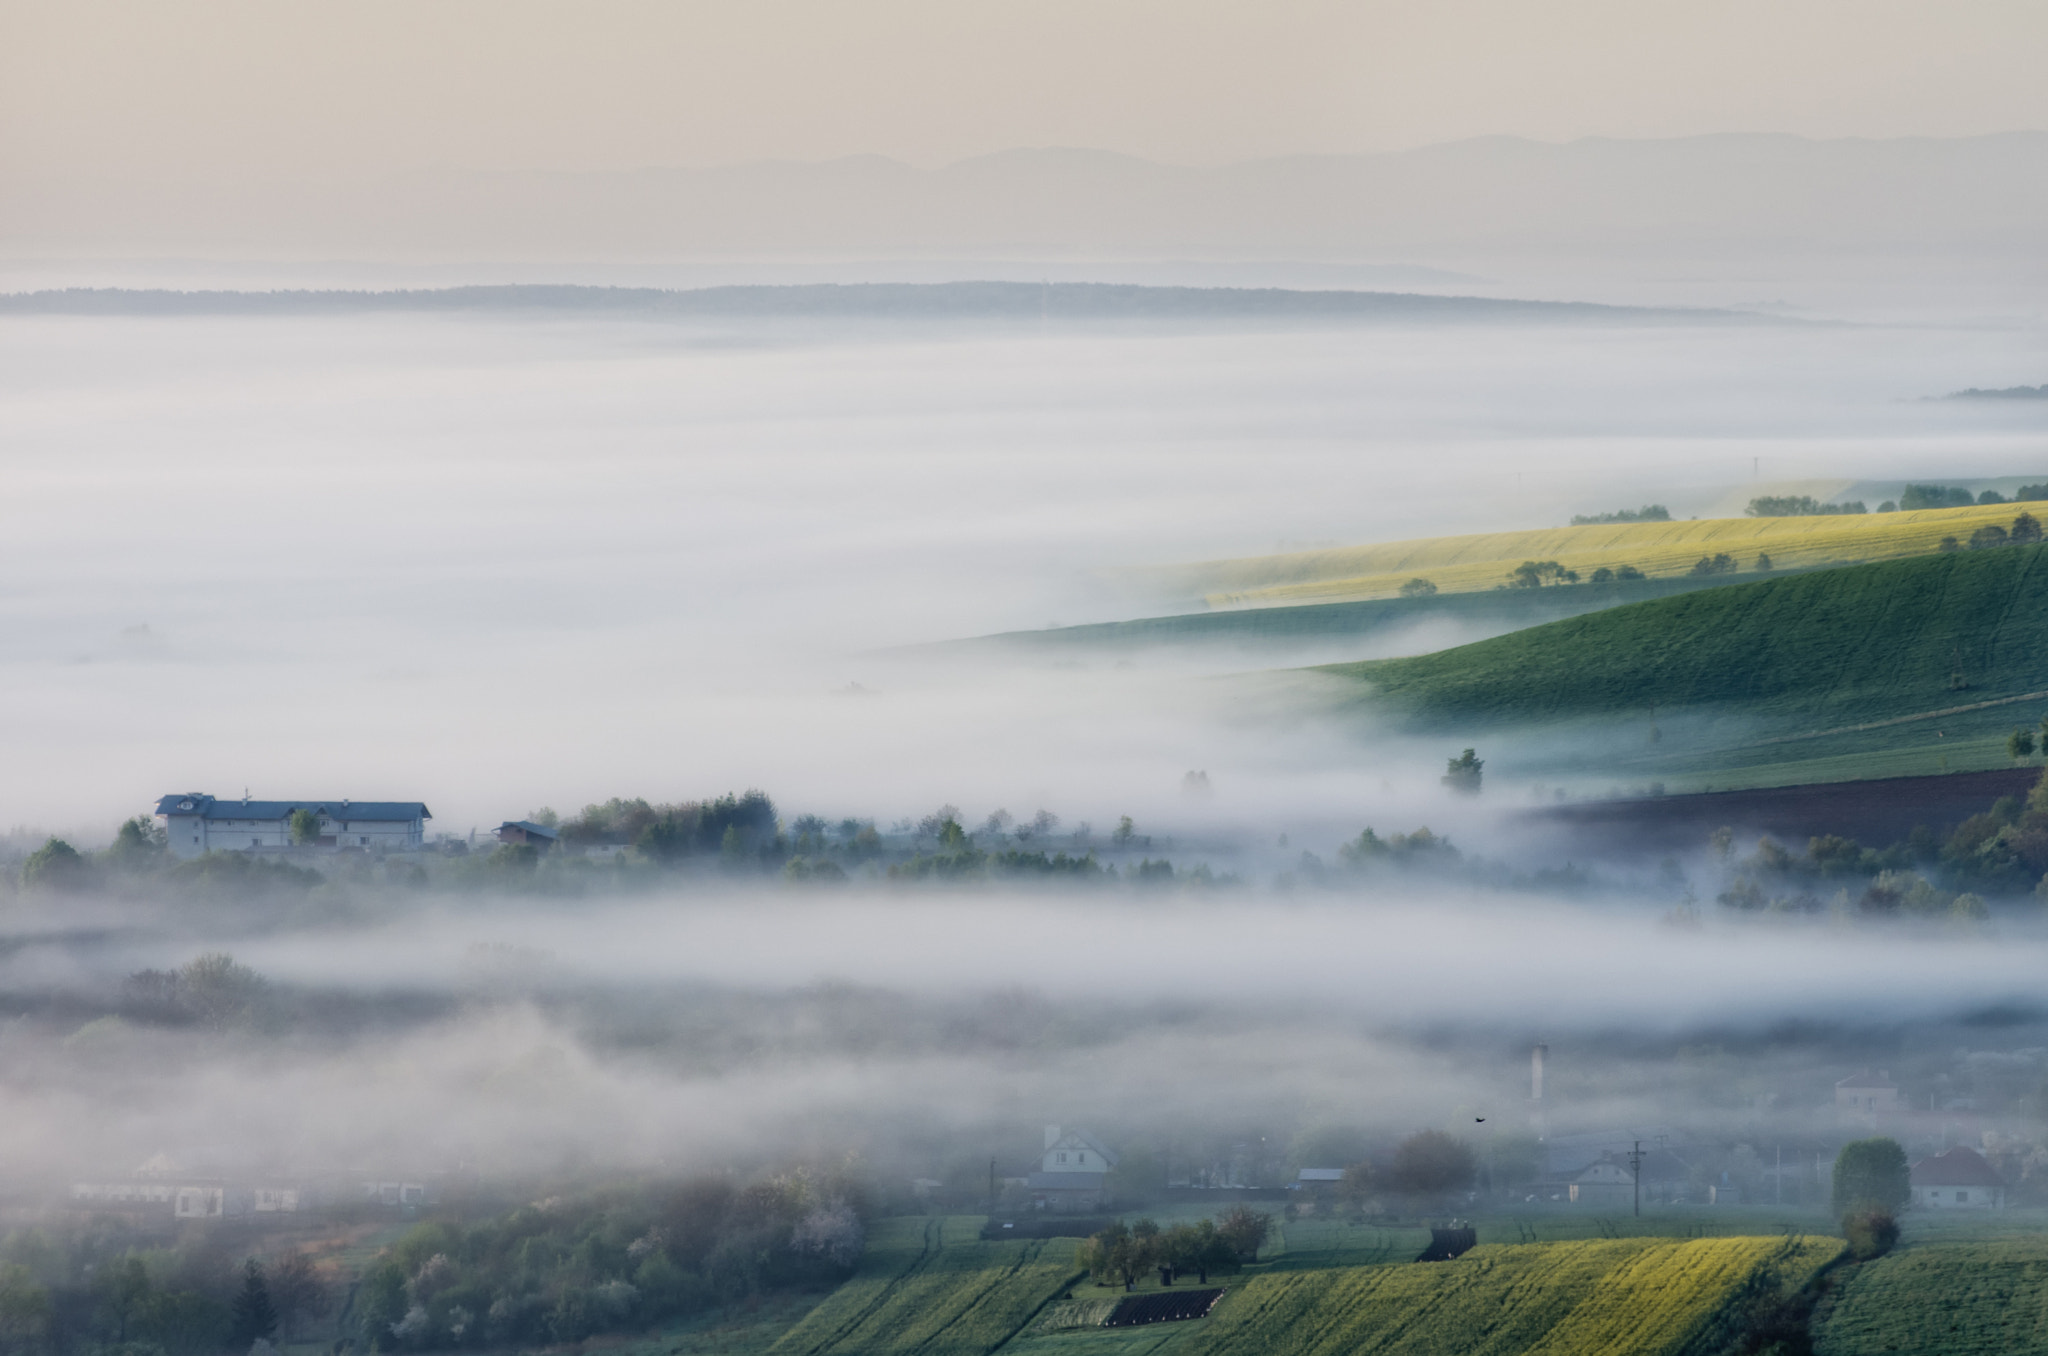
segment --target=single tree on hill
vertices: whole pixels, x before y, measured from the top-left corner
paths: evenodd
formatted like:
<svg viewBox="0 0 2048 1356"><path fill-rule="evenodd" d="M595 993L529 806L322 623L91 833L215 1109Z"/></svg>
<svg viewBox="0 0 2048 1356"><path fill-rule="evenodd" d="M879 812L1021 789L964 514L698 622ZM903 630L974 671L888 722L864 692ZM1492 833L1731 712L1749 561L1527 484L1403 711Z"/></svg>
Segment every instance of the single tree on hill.
<svg viewBox="0 0 2048 1356"><path fill-rule="evenodd" d="M2043 532L2040 522L2028 513L2023 512L2014 519L2009 530L2009 540L2016 545L2026 545L2038 543L2042 540Z"/></svg>
<svg viewBox="0 0 2048 1356"><path fill-rule="evenodd" d="M25 887L64 892L83 890L90 882L89 865L81 855L65 841L53 837L29 855L22 868L22 883Z"/></svg>
<svg viewBox="0 0 2048 1356"><path fill-rule="evenodd" d="M1833 1172L1833 1208L1842 1215L1871 1210L1894 1212L1905 1207L1911 1198L1908 1163L1902 1147L1890 1137L1875 1137L1849 1143L1843 1147L1836 1159Z"/></svg>
<svg viewBox="0 0 2048 1356"><path fill-rule="evenodd" d="M1961 549L1958 539L1951 535L1942 537L1937 546L1937 551L1945 553L1957 551Z"/></svg>
<svg viewBox="0 0 2048 1356"><path fill-rule="evenodd" d="M1398 591L1402 597L1417 598L1433 596L1438 592L1438 587L1429 579L1422 577L1414 577L1403 583Z"/></svg>
<svg viewBox="0 0 2048 1356"><path fill-rule="evenodd" d="M1227 1211L1217 1227L1217 1233L1233 1250L1240 1259L1256 1262L1258 1250L1266 1240L1272 1228L1272 1215L1241 1204Z"/></svg>
<svg viewBox="0 0 2048 1356"><path fill-rule="evenodd" d="M1481 790L1484 761L1477 758L1475 750L1468 747L1458 756L1447 760L1447 772L1441 779L1443 785L1458 793L1468 795L1478 795Z"/></svg>
<svg viewBox="0 0 2048 1356"><path fill-rule="evenodd" d="M1710 557L1703 557L1691 567L1689 573L1696 576L1709 576L1736 572L1737 565L1733 557L1724 552L1715 554Z"/></svg>
<svg viewBox="0 0 2048 1356"><path fill-rule="evenodd" d="M2032 757L2036 746L2035 737L2031 729L2022 727L2014 730L2008 738L2008 755L2016 764Z"/></svg>
<svg viewBox="0 0 2048 1356"><path fill-rule="evenodd" d="M1769 573L1773 568L1773 563L1767 553L1758 553L1754 569L1759 573Z"/></svg>
<svg viewBox="0 0 2048 1356"><path fill-rule="evenodd" d="M1396 1191L1419 1200L1437 1199L1470 1187L1476 1174L1477 1160L1472 1148L1444 1131L1431 1129L1418 1132L1403 1140L1396 1150L1389 1175L1390 1183Z"/></svg>

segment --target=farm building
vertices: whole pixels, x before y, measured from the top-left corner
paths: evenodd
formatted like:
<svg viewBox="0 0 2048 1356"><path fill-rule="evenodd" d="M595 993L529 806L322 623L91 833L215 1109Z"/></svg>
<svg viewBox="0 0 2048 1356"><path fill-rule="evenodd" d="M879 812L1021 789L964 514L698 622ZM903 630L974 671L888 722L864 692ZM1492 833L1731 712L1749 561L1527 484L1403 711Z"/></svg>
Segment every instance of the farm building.
<svg viewBox="0 0 2048 1356"><path fill-rule="evenodd" d="M1036 1208L1058 1211L1078 1211L1096 1209L1106 1197L1106 1176L1117 1161L1117 1156L1092 1135L1082 1131L1064 1131L1057 1125L1046 1126L1039 1169L1027 1175L1026 1186Z"/></svg>
<svg viewBox="0 0 2048 1356"><path fill-rule="evenodd" d="M1608 1152L1580 1171L1570 1182L1567 1195L1571 1203L1613 1208L1631 1207L1637 1199L1636 1176L1626 1152ZM1641 1165L1641 1200L1644 1204L1681 1202L1687 1198L1691 1174L1689 1165L1675 1154L1663 1149L1645 1150Z"/></svg>
<svg viewBox="0 0 2048 1356"><path fill-rule="evenodd" d="M1912 1202L1915 1207L1938 1210L2003 1208L2007 1201L2007 1187L1997 1171L1981 1154L1965 1146L1959 1146L1913 1163L1909 1168Z"/></svg>
<svg viewBox="0 0 2048 1356"><path fill-rule="evenodd" d="M432 816L421 802L358 802L345 798L321 801L222 800L202 792L162 796L154 813L165 822L169 852L180 858L196 858L210 851L275 852L293 848L291 820L298 811L311 811L317 819L316 846L327 849L377 852L418 851L424 843L424 821Z"/></svg>
<svg viewBox="0 0 2048 1356"><path fill-rule="evenodd" d="M544 853L555 847L559 839L559 834L551 828L531 821L509 821L500 825L494 833L499 843L516 846L531 846Z"/></svg>
<svg viewBox="0 0 2048 1356"><path fill-rule="evenodd" d="M1325 1191L1333 1189L1342 1183L1345 1168L1300 1168L1295 1183L1291 1184L1291 1189L1313 1191Z"/></svg>
<svg viewBox="0 0 2048 1356"><path fill-rule="evenodd" d="M1843 1079L1835 1084L1835 1104L1837 1108L1872 1114L1881 1114L1900 1111L1902 1105L1900 1089L1887 1072L1872 1070Z"/></svg>

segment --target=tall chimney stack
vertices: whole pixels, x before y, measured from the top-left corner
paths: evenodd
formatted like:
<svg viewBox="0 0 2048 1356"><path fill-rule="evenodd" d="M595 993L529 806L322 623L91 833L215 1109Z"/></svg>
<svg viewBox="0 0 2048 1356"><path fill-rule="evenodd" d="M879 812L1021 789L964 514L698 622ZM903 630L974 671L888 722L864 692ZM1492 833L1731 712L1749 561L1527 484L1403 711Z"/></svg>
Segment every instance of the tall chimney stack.
<svg viewBox="0 0 2048 1356"><path fill-rule="evenodd" d="M1531 1101L1538 1103L1542 1103L1544 1091L1544 1066L1548 1048L1546 1044L1538 1043L1532 1047L1531 1066Z"/></svg>

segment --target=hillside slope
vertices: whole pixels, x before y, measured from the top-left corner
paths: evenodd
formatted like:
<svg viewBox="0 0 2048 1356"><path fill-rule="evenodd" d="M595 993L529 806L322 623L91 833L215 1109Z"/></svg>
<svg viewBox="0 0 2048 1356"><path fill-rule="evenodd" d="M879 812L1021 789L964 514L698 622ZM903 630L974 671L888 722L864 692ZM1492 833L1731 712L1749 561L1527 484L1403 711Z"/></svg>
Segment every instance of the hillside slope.
<svg viewBox="0 0 2048 1356"><path fill-rule="evenodd" d="M1203 1356L1354 1356L1457 1352L1467 1356L1583 1356L1651 1356L1693 1349L1745 1285L1778 1290L1800 1286L1840 1251L1836 1240L1723 1238L1680 1241L1641 1239L1483 1246L1452 1262L1278 1273L1254 1278L1220 1305L1199 1348Z"/></svg>
<svg viewBox="0 0 2048 1356"><path fill-rule="evenodd" d="M1759 734L1884 720L2048 689L2048 545L1935 555L1700 591L1556 622L1429 655L1325 667L1323 671L1357 681L1375 703L1400 712L1419 728L1509 725L1678 708L1713 711L1756 724Z"/></svg>
<svg viewBox="0 0 2048 1356"><path fill-rule="evenodd" d="M2007 526L2030 505L2010 503L1951 509L1821 517L1737 518L1597 525L1419 539L1346 548L1208 562L1141 572L1145 584L1167 593L1202 597L1213 607L1267 606L1392 597L1406 580L1421 575L1447 593L1490 590L1503 583L1509 570L1524 560L1553 560L1587 578L1598 568L1632 565L1654 578L1686 575L1701 557L1727 553L1746 575L1754 571L1758 554L1768 554L1776 571L1824 568L1932 553L1947 535L1965 542L1980 525ZM2048 514L2048 504L2031 505L2037 519Z"/></svg>

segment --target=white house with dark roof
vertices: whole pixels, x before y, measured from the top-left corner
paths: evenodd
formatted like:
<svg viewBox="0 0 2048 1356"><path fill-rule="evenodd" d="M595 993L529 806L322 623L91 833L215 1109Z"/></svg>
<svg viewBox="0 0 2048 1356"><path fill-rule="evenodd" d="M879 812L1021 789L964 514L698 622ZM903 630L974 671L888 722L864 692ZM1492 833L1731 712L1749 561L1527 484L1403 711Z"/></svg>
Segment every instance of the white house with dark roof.
<svg viewBox="0 0 2048 1356"><path fill-rule="evenodd" d="M1887 1071L1870 1070L1838 1081L1835 1086L1835 1105L1839 1108L1860 1111L1870 1115L1899 1111L1901 1105L1901 1091Z"/></svg>
<svg viewBox="0 0 2048 1356"><path fill-rule="evenodd" d="M1064 1131L1057 1125L1046 1126L1039 1170L1029 1174L1025 1183L1037 1207L1056 1210L1083 1210L1097 1208L1106 1197L1105 1185L1108 1172L1116 1165L1117 1155L1091 1134L1083 1131Z"/></svg>
<svg viewBox="0 0 2048 1356"><path fill-rule="evenodd" d="M2007 1186L1997 1171L1981 1154L1966 1146L1959 1146L1913 1163L1909 1168L1912 1202L1915 1207L1935 1210L2003 1208L2007 1202Z"/></svg>
<svg viewBox="0 0 2048 1356"><path fill-rule="evenodd" d="M311 810L318 819L317 845L329 849L377 852L418 851L424 844L424 821L432 817L424 802L359 802L344 798L322 801L224 800L200 792L161 796L154 813L165 822L168 848L174 856L193 859L210 851L275 852L292 847L291 818L298 810Z"/></svg>

